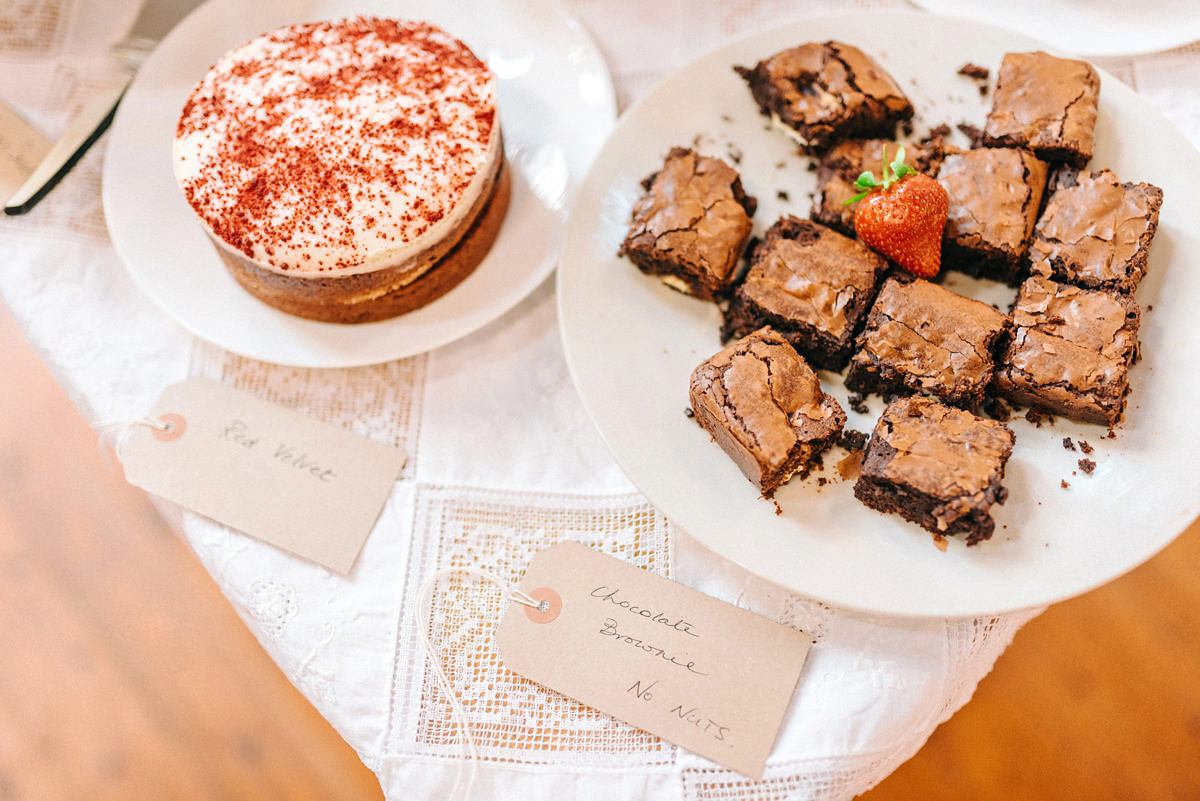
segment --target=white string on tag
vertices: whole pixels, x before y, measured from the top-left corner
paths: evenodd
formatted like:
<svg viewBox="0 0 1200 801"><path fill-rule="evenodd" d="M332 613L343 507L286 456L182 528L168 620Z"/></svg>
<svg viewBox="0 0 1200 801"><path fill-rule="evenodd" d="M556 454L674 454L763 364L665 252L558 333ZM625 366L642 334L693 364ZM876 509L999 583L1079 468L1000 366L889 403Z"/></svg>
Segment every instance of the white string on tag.
<svg viewBox="0 0 1200 801"><path fill-rule="evenodd" d="M482 569L470 567L441 568L427 577L420 588L415 614L417 627L440 689L450 703L455 723L459 730L460 760L457 767L454 785L447 799L454 799L462 785L462 799L470 799L477 771L478 751L469 726L465 709L457 696L446 672L440 655L430 636L428 610L435 584L443 576L459 573L465 573L487 580L507 593L507 600L544 612L548 606L548 601L535 599L518 589L511 588L498 576ZM463 767L464 761L468 767L465 785L463 785Z"/></svg>
<svg viewBox="0 0 1200 801"><path fill-rule="evenodd" d="M98 434L102 454L107 458L102 446L106 443L110 443L118 461L121 462L121 449L128 437L136 427L141 426L150 428L165 432L171 431L174 425L171 421L162 419L145 416L146 417L110 421L98 423L94 427Z"/></svg>

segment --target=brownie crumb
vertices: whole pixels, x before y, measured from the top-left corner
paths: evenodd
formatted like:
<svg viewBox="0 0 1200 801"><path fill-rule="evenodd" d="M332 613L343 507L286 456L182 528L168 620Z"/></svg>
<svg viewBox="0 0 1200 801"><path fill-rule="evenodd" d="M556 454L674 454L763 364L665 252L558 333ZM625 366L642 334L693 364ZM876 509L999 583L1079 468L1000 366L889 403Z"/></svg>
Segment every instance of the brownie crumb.
<svg viewBox="0 0 1200 801"><path fill-rule="evenodd" d="M690 419L692 419L696 416L694 410L690 407L685 407L684 411L684 415Z"/></svg>
<svg viewBox="0 0 1200 801"><path fill-rule="evenodd" d="M1045 423L1053 425L1054 421L1054 417L1045 411L1036 407L1028 409L1025 415L1026 420L1039 428Z"/></svg>
<svg viewBox="0 0 1200 801"><path fill-rule="evenodd" d="M866 396L861 393L849 393L847 400L849 407L855 412L859 414L869 414L869 408L866 402Z"/></svg>
<svg viewBox="0 0 1200 801"><path fill-rule="evenodd" d="M1094 448L1085 440L1081 440L1079 443L1079 447L1082 452L1089 455L1093 452Z"/></svg>
<svg viewBox="0 0 1200 801"><path fill-rule="evenodd" d="M957 125L958 130L964 134L970 142L972 148L979 147L982 145L983 137L983 130L971 124L963 122Z"/></svg>
<svg viewBox="0 0 1200 801"><path fill-rule="evenodd" d="M987 96L989 89L988 85L986 84L982 84L978 87L980 96Z"/></svg>
<svg viewBox="0 0 1200 801"><path fill-rule="evenodd" d="M782 190L777 190L776 194L777 198L783 201L789 201L790 197L787 191L780 189Z"/></svg>
<svg viewBox="0 0 1200 801"><path fill-rule="evenodd" d="M991 74L987 67L968 62L958 70L958 74L979 80L987 80Z"/></svg>
<svg viewBox="0 0 1200 801"><path fill-rule="evenodd" d="M778 501L773 498L772 499L774 506L776 516L780 516L784 513Z"/></svg>
<svg viewBox="0 0 1200 801"><path fill-rule="evenodd" d="M743 158L743 153L741 149L732 145L727 149L727 154L731 162L735 164L740 164Z"/></svg>
<svg viewBox="0 0 1200 801"><path fill-rule="evenodd" d="M1090 475L1094 471L1096 464L1093 460L1087 459L1080 459L1078 462L1079 469L1086 474Z"/></svg>
<svg viewBox="0 0 1200 801"><path fill-rule="evenodd" d="M864 432L851 429L845 429L840 433L837 444L849 451L862 451L865 447L869 436Z"/></svg>
<svg viewBox="0 0 1200 801"><path fill-rule="evenodd" d="M1068 489L1070 486L1069 482L1062 478L1061 483L1061 488L1064 489Z"/></svg>
<svg viewBox="0 0 1200 801"><path fill-rule="evenodd" d="M1062 444L1065 449L1071 451L1075 451L1076 447L1074 441L1069 437L1063 437Z"/></svg>
<svg viewBox="0 0 1200 801"><path fill-rule="evenodd" d="M821 476L817 478L817 483L818 487L823 487L827 485L829 481L825 476Z"/></svg>
<svg viewBox="0 0 1200 801"><path fill-rule="evenodd" d="M945 123L940 123L930 129L927 135L919 141L923 144L938 144L950 134L950 126Z"/></svg>
<svg viewBox="0 0 1200 801"><path fill-rule="evenodd" d="M811 161L806 165L806 170L810 172L816 172L818 169L818 165L816 161Z"/></svg>

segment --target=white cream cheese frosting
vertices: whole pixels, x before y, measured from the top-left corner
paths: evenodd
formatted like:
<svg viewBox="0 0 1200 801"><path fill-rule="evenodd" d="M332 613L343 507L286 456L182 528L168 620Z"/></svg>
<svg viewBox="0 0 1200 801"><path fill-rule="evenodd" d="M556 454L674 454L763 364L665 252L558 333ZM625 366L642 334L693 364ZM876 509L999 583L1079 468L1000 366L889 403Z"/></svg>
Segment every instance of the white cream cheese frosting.
<svg viewBox="0 0 1200 801"><path fill-rule="evenodd" d="M465 44L429 23L364 17L294 25L261 36L227 53L211 68L190 95L179 120L173 151L176 177L188 201L214 237L266 269L295 276L349 275L402 265L467 226L469 213L491 184L503 154L492 72Z"/></svg>

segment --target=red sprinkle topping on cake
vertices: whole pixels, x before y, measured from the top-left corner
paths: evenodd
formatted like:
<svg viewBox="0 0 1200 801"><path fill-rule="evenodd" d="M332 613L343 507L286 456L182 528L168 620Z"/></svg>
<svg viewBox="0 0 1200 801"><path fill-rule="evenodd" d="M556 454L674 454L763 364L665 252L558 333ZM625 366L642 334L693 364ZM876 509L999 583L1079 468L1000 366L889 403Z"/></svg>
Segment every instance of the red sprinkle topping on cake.
<svg viewBox="0 0 1200 801"><path fill-rule="evenodd" d="M299 24L268 33L229 53L211 69L186 102L176 130L176 172L188 201L217 237L252 259L283 272L358 271L419 252L437 237L438 226L451 227L481 193L487 168L499 151L492 72L467 46L429 23L358 17L339 21Z"/></svg>

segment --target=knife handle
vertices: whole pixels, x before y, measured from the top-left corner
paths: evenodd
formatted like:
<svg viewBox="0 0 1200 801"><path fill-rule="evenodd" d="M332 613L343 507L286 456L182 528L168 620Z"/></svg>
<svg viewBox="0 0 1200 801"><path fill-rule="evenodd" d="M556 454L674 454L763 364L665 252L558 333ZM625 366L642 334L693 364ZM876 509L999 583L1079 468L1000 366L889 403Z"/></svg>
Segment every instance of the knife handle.
<svg viewBox="0 0 1200 801"><path fill-rule="evenodd" d="M34 207L80 159L111 123L118 104L131 79L127 78L118 84L108 87L91 99L74 119L20 188L5 202L5 213L9 215L24 214Z"/></svg>

